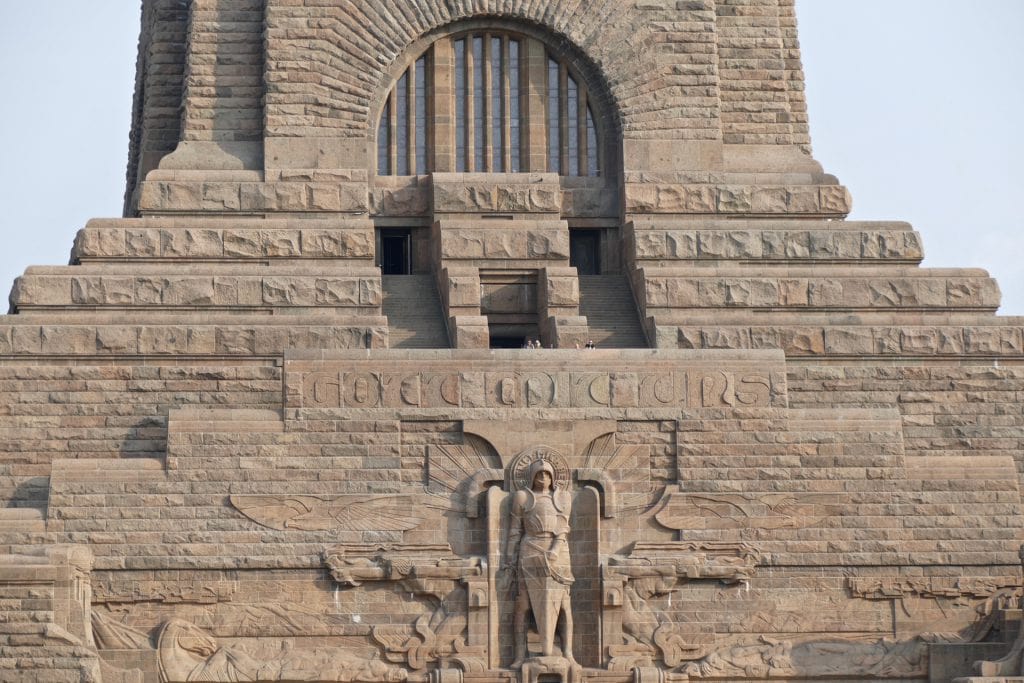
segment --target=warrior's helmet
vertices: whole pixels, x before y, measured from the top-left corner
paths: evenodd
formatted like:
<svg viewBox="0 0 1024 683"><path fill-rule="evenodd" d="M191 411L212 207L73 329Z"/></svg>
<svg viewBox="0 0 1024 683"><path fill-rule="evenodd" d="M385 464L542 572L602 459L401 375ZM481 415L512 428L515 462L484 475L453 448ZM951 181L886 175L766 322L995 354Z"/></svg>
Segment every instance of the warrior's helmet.
<svg viewBox="0 0 1024 683"><path fill-rule="evenodd" d="M538 459L531 464L527 472L527 483L528 487L532 488L537 475L542 472L546 472L550 475L552 483L552 489L555 488L556 477L554 468L551 463L546 460Z"/></svg>

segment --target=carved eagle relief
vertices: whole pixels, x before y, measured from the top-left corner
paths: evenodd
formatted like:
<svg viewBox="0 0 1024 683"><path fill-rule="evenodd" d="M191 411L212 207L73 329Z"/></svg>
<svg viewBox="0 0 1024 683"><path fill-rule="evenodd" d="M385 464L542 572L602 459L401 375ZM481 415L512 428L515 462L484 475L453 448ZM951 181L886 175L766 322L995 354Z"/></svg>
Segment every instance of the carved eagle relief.
<svg viewBox="0 0 1024 683"><path fill-rule="evenodd" d="M265 527L281 531L407 531L417 528L429 517L432 510L452 510L477 518L479 496L488 486L506 479L500 458L483 439L467 438L465 444L434 445L428 450L425 495L415 494L314 496L310 495L230 495L230 504L249 519ZM648 447L633 445L617 445L611 433L593 441L582 455L583 467L574 472L581 481L596 477L602 480L608 508L621 512L646 510L658 499L662 489L651 482ZM625 488L629 493L616 495L614 482L630 481Z"/></svg>
<svg viewBox="0 0 1024 683"><path fill-rule="evenodd" d="M406 531L418 527L426 518L430 506L424 506L416 496L404 495L388 495L384 496L348 495L329 497L320 497L304 495L283 496L267 495L231 495L230 503L244 515L260 525L277 530L330 531Z"/></svg>
<svg viewBox="0 0 1024 683"><path fill-rule="evenodd" d="M753 528L769 530L813 526L824 514L823 507L834 501L833 497L812 494L768 493L687 493L676 488L668 490L659 505L655 516L658 522L670 529L744 529Z"/></svg>

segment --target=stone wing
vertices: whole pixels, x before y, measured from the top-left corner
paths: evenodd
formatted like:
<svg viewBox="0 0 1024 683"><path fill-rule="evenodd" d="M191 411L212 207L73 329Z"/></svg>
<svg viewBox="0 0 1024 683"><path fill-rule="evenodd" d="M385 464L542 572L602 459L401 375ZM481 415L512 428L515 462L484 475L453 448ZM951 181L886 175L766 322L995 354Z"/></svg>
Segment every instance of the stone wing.
<svg viewBox="0 0 1024 683"><path fill-rule="evenodd" d="M278 530L328 531L368 531L372 530L401 531L412 529L422 523L426 507L417 504L414 498L409 496L384 496L370 497L355 495L327 498L312 496L235 495L230 497L231 504L248 518L263 526Z"/></svg>
<svg viewBox="0 0 1024 683"><path fill-rule="evenodd" d="M726 493L710 494L686 493L676 488L667 491L655 516L658 522L669 529L743 529L754 528L771 530L785 528L799 528L809 526L819 519L822 506L828 502L828 496L810 495L799 497L792 494L758 494Z"/></svg>
<svg viewBox="0 0 1024 683"><path fill-rule="evenodd" d="M426 491L440 506L466 513L470 517L477 517L478 497L490 482L503 480L504 474L499 456L488 449L487 445L480 439L467 438L467 443L458 445L450 444L431 446L428 451L427 464L427 482Z"/></svg>
<svg viewBox="0 0 1024 683"><path fill-rule="evenodd" d="M326 522L327 500L311 496L238 495L231 495L230 503L241 513L258 524L276 530L298 529L311 530L323 530L331 528ZM315 523L320 520L325 520L321 525Z"/></svg>
<svg viewBox="0 0 1024 683"><path fill-rule="evenodd" d="M425 512L429 508L412 496L387 496L367 499L361 498L351 502L341 499L335 500L330 507L330 514L335 522L333 528L342 531L403 531L412 529L420 525L425 519Z"/></svg>
<svg viewBox="0 0 1024 683"><path fill-rule="evenodd" d="M591 473L602 473L606 476L626 493L616 496L616 509L620 512L638 512L646 510L659 500L662 490L652 479L649 447L641 445L620 445L616 443L614 434L606 434L592 441L583 454L583 472Z"/></svg>

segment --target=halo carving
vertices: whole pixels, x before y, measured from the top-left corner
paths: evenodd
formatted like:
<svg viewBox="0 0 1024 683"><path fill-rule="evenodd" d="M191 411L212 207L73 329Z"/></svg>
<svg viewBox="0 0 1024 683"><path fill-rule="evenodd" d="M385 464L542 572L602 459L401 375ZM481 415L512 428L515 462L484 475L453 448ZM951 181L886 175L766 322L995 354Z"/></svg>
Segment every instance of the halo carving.
<svg viewBox="0 0 1024 683"><path fill-rule="evenodd" d="M542 460L547 461L553 467L555 474L553 485L563 491L568 490L570 482L570 473L568 465L564 457L556 450L547 446L536 446L523 451L514 457L510 466L512 482L514 489L522 489L531 487L531 482L526 482L526 476L530 467L535 461Z"/></svg>

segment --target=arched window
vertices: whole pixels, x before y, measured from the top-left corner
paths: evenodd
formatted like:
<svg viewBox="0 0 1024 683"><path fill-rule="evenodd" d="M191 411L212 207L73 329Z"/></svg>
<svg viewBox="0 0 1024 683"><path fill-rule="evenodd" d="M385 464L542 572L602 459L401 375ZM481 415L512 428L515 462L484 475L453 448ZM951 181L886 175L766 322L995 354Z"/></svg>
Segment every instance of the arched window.
<svg viewBox="0 0 1024 683"><path fill-rule="evenodd" d="M424 174L429 172L430 145L427 134L429 112L428 103L428 55L424 55L402 74L392 91L383 109L378 127L377 143L378 149L378 174L383 175L403 175Z"/></svg>
<svg viewBox="0 0 1024 683"><path fill-rule="evenodd" d="M571 65L534 38L503 31L473 31L454 34L436 42L400 75L383 106L377 132L377 169L379 175L412 175L437 171L482 173L554 172L566 176L601 176L602 153L592 101L583 80Z"/></svg>

